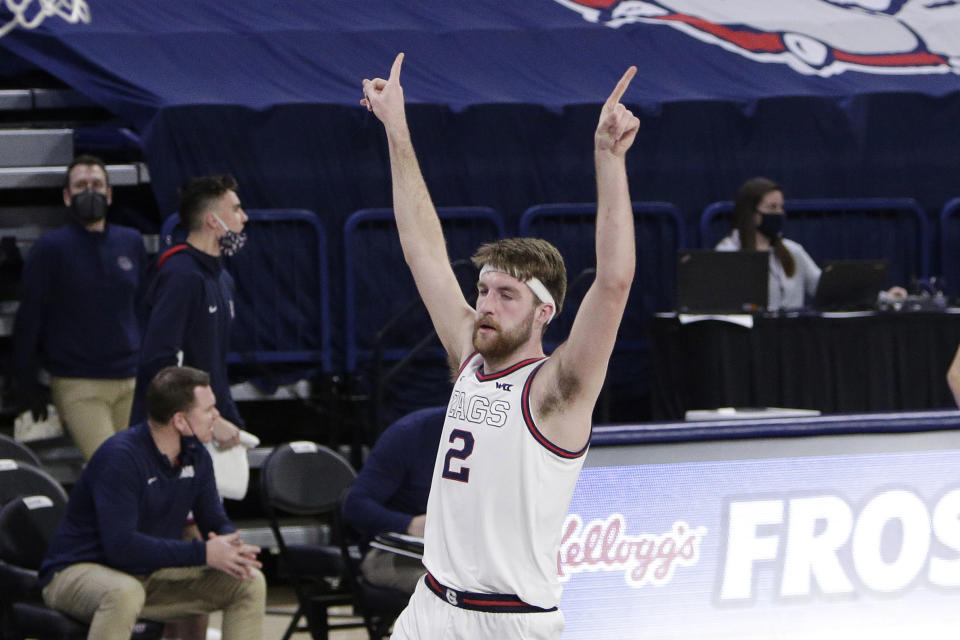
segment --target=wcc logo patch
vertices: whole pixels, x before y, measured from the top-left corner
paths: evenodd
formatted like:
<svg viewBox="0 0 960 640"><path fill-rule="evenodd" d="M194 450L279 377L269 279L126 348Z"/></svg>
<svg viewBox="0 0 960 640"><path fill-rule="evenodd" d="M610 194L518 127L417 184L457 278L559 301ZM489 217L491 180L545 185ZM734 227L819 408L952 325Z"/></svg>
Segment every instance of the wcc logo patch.
<svg viewBox="0 0 960 640"><path fill-rule="evenodd" d="M621 28L635 23L654 24L678 30L689 36L759 62L785 64L801 74L828 77L850 70L878 74L960 73L960 0L723 0L553 0L579 13L585 20L612 28Z"/></svg>

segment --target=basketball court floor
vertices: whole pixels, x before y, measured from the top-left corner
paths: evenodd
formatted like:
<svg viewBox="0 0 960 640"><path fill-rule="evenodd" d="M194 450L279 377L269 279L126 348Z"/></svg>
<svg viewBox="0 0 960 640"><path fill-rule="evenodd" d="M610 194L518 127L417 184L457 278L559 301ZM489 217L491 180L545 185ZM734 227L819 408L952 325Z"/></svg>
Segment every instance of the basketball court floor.
<svg viewBox="0 0 960 640"><path fill-rule="evenodd" d="M291 617L296 609L296 596L291 588L283 585L268 585L267 598L267 609L269 613L265 616L263 640L280 640L290 622ZM369 636L363 627L335 631L330 633L330 640L368 640ZM221 615L218 613L211 616L210 623L211 628L220 629ZM291 635L291 640L310 640L310 634L306 632L299 632ZM344 616L349 612L348 608L343 608ZM333 613L338 610L332 609Z"/></svg>

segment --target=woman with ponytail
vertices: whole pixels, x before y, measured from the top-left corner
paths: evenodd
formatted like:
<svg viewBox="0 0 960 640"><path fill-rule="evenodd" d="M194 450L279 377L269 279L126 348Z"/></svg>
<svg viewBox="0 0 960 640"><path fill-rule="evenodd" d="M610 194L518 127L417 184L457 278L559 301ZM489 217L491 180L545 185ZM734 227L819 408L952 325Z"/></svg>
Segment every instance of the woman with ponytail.
<svg viewBox="0 0 960 640"><path fill-rule="evenodd" d="M805 298L813 299L822 271L800 244L783 237L783 229L786 219L783 193L775 182L763 177L755 177L744 183L737 192L734 206L732 231L717 244L716 249L722 251L754 250L769 251L769 273L768 310L786 310L803 308Z"/></svg>

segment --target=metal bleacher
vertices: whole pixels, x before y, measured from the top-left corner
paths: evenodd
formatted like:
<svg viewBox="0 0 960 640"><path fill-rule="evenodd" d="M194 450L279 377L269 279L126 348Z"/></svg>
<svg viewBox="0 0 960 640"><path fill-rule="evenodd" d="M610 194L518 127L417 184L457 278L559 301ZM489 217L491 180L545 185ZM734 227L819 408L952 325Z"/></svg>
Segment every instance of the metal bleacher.
<svg viewBox="0 0 960 640"><path fill-rule="evenodd" d="M0 235L14 236L21 251L25 252L43 231L57 226L65 220L59 194L66 168L77 152L77 129L86 126L101 126L110 116L77 91L63 88L0 89L0 188L4 193L4 203L0 208ZM107 169L112 187L133 187L150 184L150 174L144 162L108 162ZM119 140L129 141L133 135L117 126L115 136Z"/></svg>
<svg viewBox="0 0 960 640"><path fill-rule="evenodd" d="M61 117L63 113L97 109L95 105L80 93L69 89L36 88L32 89L0 89L0 113L5 117L0 127L0 189L59 188L62 184L64 170L75 155L75 132L71 122ZM145 164L141 162L108 165L108 172L113 186L131 186L149 183L150 177Z"/></svg>

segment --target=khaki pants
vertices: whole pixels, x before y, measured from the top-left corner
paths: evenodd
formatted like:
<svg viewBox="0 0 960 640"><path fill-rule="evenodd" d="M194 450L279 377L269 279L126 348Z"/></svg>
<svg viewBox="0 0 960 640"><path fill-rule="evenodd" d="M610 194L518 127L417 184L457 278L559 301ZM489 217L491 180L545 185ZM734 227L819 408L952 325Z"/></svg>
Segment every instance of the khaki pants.
<svg viewBox="0 0 960 640"><path fill-rule="evenodd" d="M138 617L163 622L179 620L191 616L223 609L223 640L261 640L266 590L263 574L255 570L253 577L240 581L219 570L207 567L168 568L159 570L145 577L134 576L94 563L78 563L59 571L43 590L43 598L47 605L90 624L88 640L128 640Z"/></svg>
<svg viewBox="0 0 960 640"><path fill-rule="evenodd" d="M361 564L361 572L368 582L376 586L393 588L409 594L413 593L417 585L421 581L426 571L420 560L372 547L366 554Z"/></svg>
<svg viewBox="0 0 960 640"><path fill-rule="evenodd" d="M129 422L135 387L135 378L115 379L98 379L51 377L50 383L52 399L62 421L85 460L89 460L101 443L111 436L129 426Z"/></svg>

